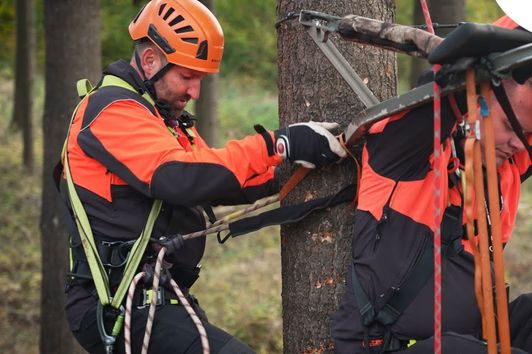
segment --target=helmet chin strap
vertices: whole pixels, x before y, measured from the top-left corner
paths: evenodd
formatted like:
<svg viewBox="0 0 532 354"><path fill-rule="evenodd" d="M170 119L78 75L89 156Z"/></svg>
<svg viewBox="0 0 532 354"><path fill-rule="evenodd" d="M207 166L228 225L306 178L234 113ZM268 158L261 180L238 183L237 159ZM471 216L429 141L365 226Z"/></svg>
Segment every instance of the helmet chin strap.
<svg viewBox="0 0 532 354"><path fill-rule="evenodd" d="M171 112L171 108L169 104L163 102L158 99L154 85L174 64L168 63L163 67L148 80L142 67L140 57L135 49L134 53L135 61L138 69L142 75L143 82L149 94L155 102L155 106L160 115L164 118L165 122L168 126L168 120L175 120L178 118L172 116Z"/></svg>
<svg viewBox="0 0 532 354"><path fill-rule="evenodd" d="M502 83L502 82L498 85L492 84L492 88L497 100L499 104L503 110L512 128L517 136L520 140L527 151L532 160L532 147L529 145L527 137L525 135L521 125L518 120L516 115L511 105L510 101Z"/></svg>

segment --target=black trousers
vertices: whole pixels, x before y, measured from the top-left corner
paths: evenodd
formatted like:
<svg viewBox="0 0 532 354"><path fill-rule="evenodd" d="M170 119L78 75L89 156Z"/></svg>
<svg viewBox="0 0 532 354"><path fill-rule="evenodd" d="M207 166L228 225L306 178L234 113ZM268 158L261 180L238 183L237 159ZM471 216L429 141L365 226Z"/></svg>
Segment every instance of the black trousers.
<svg viewBox="0 0 532 354"><path fill-rule="evenodd" d="M487 354L487 348L486 344L471 336L455 334L455 333L450 332L442 334L442 353L447 354ZM434 352L433 337L425 340L417 342L416 344L405 350L394 352L398 354L431 354ZM529 353L520 349L513 347L511 351L512 354L527 354Z"/></svg>
<svg viewBox="0 0 532 354"><path fill-rule="evenodd" d="M509 304L510 334L513 354L532 354L532 293L528 293L520 296ZM487 354L487 349L485 343L470 335L463 335L451 332L447 332L442 335L442 354ZM393 352L399 354L433 354L433 338L428 338L424 340L419 340L409 348L401 351ZM363 354L368 352L362 351L353 348L361 348L361 343L354 341L337 341L335 343L335 353L340 354Z"/></svg>
<svg viewBox="0 0 532 354"><path fill-rule="evenodd" d="M149 353L156 354L191 354L202 353L202 346L198 331L184 307L180 305L167 304L157 306L149 346ZM250 347L219 328L208 323L204 312L193 300L189 299L205 328L208 336L211 353L226 354L250 354L255 353ZM83 348L91 354L104 354L105 352L97 327L96 318L96 307L85 315L81 323L79 330L73 331L74 336ZM137 353L141 352L148 312L148 307L138 309L134 307L131 324L132 352ZM114 354L125 354L124 337L123 330L117 339L114 348Z"/></svg>

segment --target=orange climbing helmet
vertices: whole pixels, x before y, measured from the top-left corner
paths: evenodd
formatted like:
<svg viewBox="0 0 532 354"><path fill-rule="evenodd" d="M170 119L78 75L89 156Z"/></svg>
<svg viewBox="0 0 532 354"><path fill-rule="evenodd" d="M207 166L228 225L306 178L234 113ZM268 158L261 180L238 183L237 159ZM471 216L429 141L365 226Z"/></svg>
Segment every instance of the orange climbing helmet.
<svg viewBox="0 0 532 354"><path fill-rule="evenodd" d="M223 53L224 37L220 24L213 14L202 4L196 0L152 0L143 7L129 25L129 32L133 41L147 39L157 45L170 63L206 73L218 73Z"/></svg>

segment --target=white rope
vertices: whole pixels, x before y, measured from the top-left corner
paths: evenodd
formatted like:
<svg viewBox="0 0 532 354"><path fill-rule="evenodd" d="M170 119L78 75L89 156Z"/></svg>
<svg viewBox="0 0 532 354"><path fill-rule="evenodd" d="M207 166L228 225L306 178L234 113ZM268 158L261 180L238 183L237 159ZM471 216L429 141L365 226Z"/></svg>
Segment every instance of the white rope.
<svg viewBox="0 0 532 354"><path fill-rule="evenodd" d="M155 266L151 300L148 315L142 347L142 354L147 354L155 315L155 311L158 297L159 283L163 260L167 249L163 246L158 254L157 260ZM175 281L171 278L170 282L175 293L194 323L199 333L203 351L203 354L210 354L210 349L206 331L201 321ZM132 281L129 288L126 302L125 319L124 332L125 350L126 354L131 354L131 328L132 304L137 284L146 273L142 272L136 275Z"/></svg>
<svg viewBox="0 0 532 354"><path fill-rule="evenodd" d="M199 231L187 234L182 236L184 241L194 238L224 231L229 229L229 222L238 218L246 214L257 210L272 204L279 201L279 194L278 194L258 200L254 203L242 209L233 212L219 219L204 230Z"/></svg>
<svg viewBox="0 0 532 354"><path fill-rule="evenodd" d="M133 279L129 287L126 303L124 331L125 351L126 354L131 354L131 326L132 304L136 287L139 281L143 278L145 273L141 272L136 275Z"/></svg>
<svg viewBox="0 0 532 354"><path fill-rule="evenodd" d="M203 350L203 354L210 354L210 349L208 339L206 331L201 321L190 304L187 299L184 295L176 282L172 278L170 282L174 290L180 301L185 308L187 312L196 326L200 335Z"/></svg>
<svg viewBox="0 0 532 354"><path fill-rule="evenodd" d="M152 289L152 296L148 314L146 328L143 341L141 354L147 354L148 350L149 343L154 320L155 312L158 296L160 276L162 265L163 259L166 252L166 248L164 246L159 252L156 262L154 271L154 275Z"/></svg>

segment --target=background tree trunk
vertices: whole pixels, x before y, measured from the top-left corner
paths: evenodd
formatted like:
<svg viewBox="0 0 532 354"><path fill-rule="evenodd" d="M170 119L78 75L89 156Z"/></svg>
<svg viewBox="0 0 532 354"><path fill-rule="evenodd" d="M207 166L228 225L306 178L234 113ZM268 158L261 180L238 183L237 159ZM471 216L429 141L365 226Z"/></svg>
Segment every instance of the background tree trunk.
<svg viewBox="0 0 532 354"><path fill-rule="evenodd" d="M197 101L195 107L195 111L197 119L197 126L202 137L209 145L214 147L218 146L219 142L218 106L218 74L210 74L202 80L201 86L200 97ZM214 0L202 0L200 1L214 13L215 9Z"/></svg>
<svg viewBox="0 0 532 354"><path fill-rule="evenodd" d="M76 90L76 80L89 77L94 83L98 78L101 70L101 57L99 7L99 0L44 0L46 54L45 59L45 87L46 97L44 109L43 127L44 150L42 207L40 224L42 235L42 270L41 331L40 354L71 354L77 346L74 342L64 317L64 281L67 268L67 244L66 233L62 222L64 210L51 176L55 164L59 161L62 145L65 138L71 113L79 100Z"/></svg>
<svg viewBox="0 0 532 354"><path fill-rule="evenodd" d="M218 110L218 78L217 74L210 74L202 80L201 85L200 98L196 101L195 110L197 128L203 138L210 147L219 147L219 133Z"/></svg>
<svg viewBox="0 0 532 354"><path fill-rule="evenodd" d="M448 0L444 1L438 0L429 0L428 3L431 16L433 22L441 24L452 24L465 21L466 11L465 4L465 0ZM425 60L415 58L411 58L411 64L410 81L411 87L414 87L419 76L424 72L430 69L429 63ZM419 0L413 0L413 25L425 24ZM453 29L437 29L435 34L444 37Z"/></svg>
<svg viewBox="0 0 532 354"><path fill-rule="evenodd" d="M354 222L352 205L344 205L329 211L319 213L301 223L281 227L283 329L284 353L332 353L333 343L330 336L330 321L343 296L345 285L345 274L351 259L351 230ZM363 105L317 47L301 25L293 21L283 23L278 30L279 100L280 126L311 119L319 121L338 121L344 128L356 113L363 109ZM362 46L340 41L337 36L330 37L362 78L367 80L370 88L380 100L396 94L395 54L369 46ZM301 0L297 1L277 0L277 19L283 19L289 11L308 9L340 16L354 14L392 22L394 18L394 2L390 0L339 0L334 2L323 0ZM356 180L352 161L344 161L341 165L327 168L319 172L313 172L286 200L287 204L334 193L341 187Z"/></svg>
<svg viewBox="0 0 532 354"><path fill-rule="evenodd" d="M34 0L18 0L16 3L16 46L15 69L15 83L14 106L11 128L22 131L23 145L23 163L27 171L31 173L33 171L34 163L33 124L34 83L35 71L36 43L35 12L35 7Z"/></svg>

